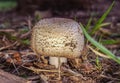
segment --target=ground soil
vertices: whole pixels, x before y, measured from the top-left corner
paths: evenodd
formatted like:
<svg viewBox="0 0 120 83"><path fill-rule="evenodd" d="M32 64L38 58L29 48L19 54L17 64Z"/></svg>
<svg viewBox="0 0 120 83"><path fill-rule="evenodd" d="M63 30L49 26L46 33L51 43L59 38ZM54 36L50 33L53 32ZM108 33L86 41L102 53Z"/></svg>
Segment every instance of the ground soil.
<svg viewBox="0 0 120 83"><path fill-rule="evenodd" d="M73 60L69 59L67 63L62 65L61 68L62 72L61 76L61 80L58 80L58 73L54 72L39 72L35 69L52 70L50 71L56 70L54 66L49 65L48 61L48 57L44 58L40 56L40 60L38 62L38 58L36 55L31 49L29 40L30 42L31 29L40 18L36 18L36 11L30 14L24 11L24 13L20 11L13 10L11 11L5 12L1 12L0 15L0 69L2 69L8 72L35 82L42 83L119 83L120 81L120 64L117 63L112 60L98 56L94 53L87 47L90 43L86 44L86 45L81 56L77 59ZM92 4L91 8L88 10L84 10L74 9L67 11L60 11L54 10L50 11L47 15L50 17L62 17L74 19L79 22L80 22L85 25L90 17L92 17L93 18L92 25L96 22L99 17L103 14L112 2L112 0L108 1L100 0L98 0L97 3ZM110 22L111 24L103 28L105 28L103 32L104 32L104 33L111 33L104 36L104 39L115 39L120 40L120 13L119 9L120 5L120 1L116 0L116 2L111 12L108 16L104 22ZM120 56L120 41L119 43L110 45L104 45L117 56ZM100 62L99 61L97 65L96 63L96 58L98 57ZM37 14L39 17L39 13L41 16L41 11ZM46 17L48 16L42 16L44 17L42 18ZM104 31L108 31L106 32L105 32Z"/></svg>

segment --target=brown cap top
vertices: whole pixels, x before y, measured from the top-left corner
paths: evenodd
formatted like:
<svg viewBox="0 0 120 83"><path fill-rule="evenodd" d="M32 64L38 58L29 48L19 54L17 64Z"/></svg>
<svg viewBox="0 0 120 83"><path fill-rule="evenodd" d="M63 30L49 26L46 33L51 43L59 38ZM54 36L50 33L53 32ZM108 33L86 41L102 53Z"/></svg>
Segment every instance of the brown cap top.
<svg viewBox="0 0 120 83"><path fill-rule="evenodd" d="M32 32L31 43L32 49L36 52L41 55L48 56L63 57L70 58L79 57L83 48L84 44L84 38L81 27L80 26L77 22L70 19L62 18L47 18L49 19L44 19L39 21L33 28Z"/></svg>

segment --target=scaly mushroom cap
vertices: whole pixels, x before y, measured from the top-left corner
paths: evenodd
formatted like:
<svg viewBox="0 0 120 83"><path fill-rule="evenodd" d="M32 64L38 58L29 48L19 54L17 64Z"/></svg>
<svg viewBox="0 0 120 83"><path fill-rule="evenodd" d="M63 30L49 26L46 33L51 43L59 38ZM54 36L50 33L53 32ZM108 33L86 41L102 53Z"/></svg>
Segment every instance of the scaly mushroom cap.
<svg viewBox="0 0 120 83"><path fill-rule="evenodd" d="M33 50L34 51L38 54L42 55L47 56L62 57L71 58L79 57L83 48L84 44L84 38L81 27L80 26L78 23L70 19L62 18L47 18L49 19L44 19L39 21L34 27L32 31L31 44L31 46Z"/></svg>

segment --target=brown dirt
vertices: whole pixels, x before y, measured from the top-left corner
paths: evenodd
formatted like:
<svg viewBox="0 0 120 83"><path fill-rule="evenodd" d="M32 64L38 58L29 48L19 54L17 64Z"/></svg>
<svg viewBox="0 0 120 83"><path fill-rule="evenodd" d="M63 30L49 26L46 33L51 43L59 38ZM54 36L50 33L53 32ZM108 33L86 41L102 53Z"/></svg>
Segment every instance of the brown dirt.
<svg viewBox="0 0 120 83"><path fill-rule="evenodd" d="M96 64L96 60L97 56L87 47L87 43L85 47L83 53L79 59L75 59L75 60L68 59L67 63L62 65L61 67L62 73L61 75L62 79L57 81L58 73L48 72L39 72L35 69L44 69L51 70L51 71L55 70L55 67L48 64L48 57L44 58L40 56L40 60L38 62L38 58L35 53L33 53L32 49L31 51L30 44L23 43L23 40L30 40L31 29L37 21L35 15L34 17L34 13L25 15L15 11L11 11L11 12L2 13L1 11L0 16L0 64L0 68L11 73L19 76L36 82L45 83L46 80L50 83L101 83L116 83L120 82L120 65L113 61L102 57L98 57L100 62L98 63L100 64ZM65 11L63 12L54 10L51 17L63 17L75 19L76 18L78 22L83 22L81 23L86 24L89 19L92 15L93 19L92 23L93 25L97 18L99 18L108 7L111 4L112 0L109 1L99 0L98 1L97 3L92 5L91 9L87 10L71 9L73 10ZM111 22L111 25L106 27L105 30L109 31L112 34L104 36L104 39L119 39L120 41L120 12L118 11L120 6L120 1L116 0L115 6L105 21L106 22ZM112 45L106 45L107 48L112 51L115 55L120 56L120 47L119 42L118 44ZM23 29L27 29L29 31L23 33L21 32ZM115 32L118 35L114 35Z"/></svg>

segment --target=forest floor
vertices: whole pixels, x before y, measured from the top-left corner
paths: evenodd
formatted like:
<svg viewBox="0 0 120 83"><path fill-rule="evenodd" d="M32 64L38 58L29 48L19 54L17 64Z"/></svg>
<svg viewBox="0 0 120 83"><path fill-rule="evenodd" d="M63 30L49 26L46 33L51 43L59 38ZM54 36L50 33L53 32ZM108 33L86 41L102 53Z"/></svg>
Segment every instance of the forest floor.
<svg viewBox="0 0 120 83"><path fill-rule="evenodd" d="M82 54L80 58L78 59L73 59L75 60L68 59L68 63L62 64L61 69L61 80L58 81L58 72L44 72L39 69L46 70L50 70L52 71L57 70L54 66L50 65L49 66L48 57L42 58L44 57L40 56L40 60L38 62L38 58L36 55L32 50L30 44L31 29L40 18L49 17L62 17L74 19L79 22L80 22L85 25L88 21L91 16L93 18L92 25L94 25L94 23L105 11L109 6L112 3L103 3L102 1L97 4L93 5L93 8L90 10L74 10L62 12L54 11L47 13L47 15L42 17L41 15L39 18L39 14L44 15L37 11L33 14L27 14L23 15L17 11L3 12L0 13L0 69L4 70L8 72L35 82L46 83L97 83L119 83L120 81L120 64L117 63L112 60L102 57L97 55L88 48L88 47L91 43L86 43ZM115 1L117 2L110 13L105 21L110 23L111 24L103 28L99 31L99 36L105 35L103 37L104 41L106 39L110 40L113 39L119 41L119 42L110 44L102 44L117 56L120 56L120 15L120 11L118 11L120 6L120 1Z"/></svg>

